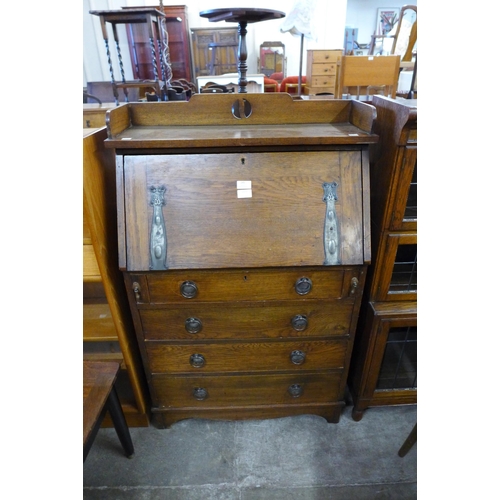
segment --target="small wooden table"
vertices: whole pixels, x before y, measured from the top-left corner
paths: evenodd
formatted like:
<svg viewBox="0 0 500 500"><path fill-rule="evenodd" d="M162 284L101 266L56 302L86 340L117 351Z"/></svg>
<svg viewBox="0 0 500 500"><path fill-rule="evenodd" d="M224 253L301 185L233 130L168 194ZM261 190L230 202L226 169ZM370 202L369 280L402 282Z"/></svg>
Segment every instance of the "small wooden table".
<svg viewBox="0 0 500 500"><path fill-rule="evenodd" d="M118 88L122 88L128 103L128 87L143 88L153 86L162 100L166 100L167 83L170 79L168 74L168 68L163 49L165 42L160 25L166 14L153 7L138 7L113 10L91 10L90 13L99 17L108 60L115 103L119 104ZM126 81L116 24L133 24L135 23L147 23L154 77L154 81ZM115 41L121 76L121 83L116 82L112 65L109 44L109 40L106 23L110 23L112 27L113 37ZM158 49L160 60L160 68L158 62L156 55Z"/></svg>
<svg viewBox="0 0 500 500"><path fill-rule="evenodd" d="M199 13L200 17L208 18L210 22L217 22L222 21L239 23L239 34L238 57L239 93L247 93L247 79L247 48L246 44L247 24L269 20L277 19L285 17L285 13L280 11L266 9L250 8L225 8L221 9L206 10Z"/></svg>
<svg viewBox="0 0 500 500"><path fill-rule="evenodd" d="M131 458L135 452L127 423L116 392L115 383L119 369L119 362L101 362L83 361L83 459L86 459L106 412L109 411L111 418L120 441L127 457Z"/></svg>

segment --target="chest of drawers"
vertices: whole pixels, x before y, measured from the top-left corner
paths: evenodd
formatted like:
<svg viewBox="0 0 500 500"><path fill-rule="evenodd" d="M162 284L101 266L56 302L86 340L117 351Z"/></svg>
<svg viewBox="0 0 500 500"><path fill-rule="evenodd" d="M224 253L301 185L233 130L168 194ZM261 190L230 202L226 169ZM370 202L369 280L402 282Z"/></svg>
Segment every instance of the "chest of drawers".
<svg viewBox="0 0 500 500"><path fill-rule="evenodd" d="M367 265L370 259L368 145L378 139L370 133L375 108L355 101L295 101L288 95L199 95L193 96L189 102L135 103L108 112L108 146L116 150L120 266L123 272L152 401L152 411L158 424L167 426L182 418L267 418L308 413L324 416L328 421L337 422L344 404L344 392Z"/></svg>
<svg viewBox="0 0 500 500"><path fill-rule="evenodd" d="M306 94L314 95L320 93L330 93L338 97L338 68L343 54L343 50L308 50L307 53Z"/></svg>

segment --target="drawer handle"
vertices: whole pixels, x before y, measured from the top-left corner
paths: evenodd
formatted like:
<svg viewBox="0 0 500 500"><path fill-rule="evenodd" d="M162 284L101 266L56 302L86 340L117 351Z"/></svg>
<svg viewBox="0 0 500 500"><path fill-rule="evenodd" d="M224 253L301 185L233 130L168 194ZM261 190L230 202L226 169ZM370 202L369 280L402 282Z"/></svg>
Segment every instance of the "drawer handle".
<svg viewBox="0 0 500 500"><path fill-rule="evenodd" d="M198 289L197 284L191 281L185 281L181 284L180 288L180 292L182 296L189 299L192 298L196 297L198 293Z"/></svg>
<svg viewBox="0 0 500 500"><path fill-rule="evenodd" d="M350 294L351 296L355 294L358 288L359 285L359 281L358 280L355 276L353 279L352 277L351 283Z"/></svg>
<svg viewBox="0 0 500 500"><path fill-rule="evenodd" d="M296 281L295 286L295 290L297 294L301 295L305 295L309 293L311 291L312 287L312 282L309 278L305 277L301 277Z"/></svg>
<svg viewBox="0 0 500 500"><path fill-rule="evenodd" d="M192 367L196 368L200 368L204 366L206 362L204 356L200 354L195 353L190 356L190 363Z"/></svg>
<svg viewBox="0 0 500 500"><path fill-rule="evenodd" d="M305 362L306 356L306 355L303 351L299 350L295 350L290 353L290 359L293 364L297 365L301 365Z"/></svg>
<svg viewBox="0 0 500 500"><path fill-rule="evenodd" d="M132 284L134 295L135 293L135 299L138 303L141 299L141 289L139 283L135 282Z"/></svg>
<svg viewBox="0 0 500 500"><path fill-rule="evenodd" d="M308 325L308 320L306 316L298 314L293 317L291 321L293 329L297 331L303 331L307 329Z"/></svg>
<svg viewBox="0 0 500 500"><path fill-rule="evenodd" d="M195 317L190 317L185 320L185 328L188 333L192 334L196 334L200 332L201 332L203 326L201 320Z"/></svg>
<svg viewBox="0 0 500 500"><path fill-rule="evenodd" d="M293 384L288 387L288 392L292 397L297 398L303 395L303 386L300 384Z"/></svg>
<svg viewBox="0 0 500 500"><path fill-rule="evenodd" d="M208 391L204 388L197 387L193 389L193 397L197 400L202 401L208 398Z"/></svg>

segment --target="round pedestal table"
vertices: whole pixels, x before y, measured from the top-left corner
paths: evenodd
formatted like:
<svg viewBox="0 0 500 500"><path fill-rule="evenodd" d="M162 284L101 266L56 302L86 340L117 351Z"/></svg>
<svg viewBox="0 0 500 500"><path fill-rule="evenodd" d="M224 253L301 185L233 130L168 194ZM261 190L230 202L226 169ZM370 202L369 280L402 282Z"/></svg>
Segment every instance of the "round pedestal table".
<svg viewBox="0 0 500 500"><path fill-rule="evenodd" d="M247 24L252 23L275 19L279 19L284 17L286 13L279 11L266 9L248 8L225 8L208 10L200 12L200 16L208 19L212 22L217 22L222 21L238 23L239 27L238 31L239 35L238 58L239 93L246 93L247 79L246 80L247 68L247 49L246 44Z"/></svg>

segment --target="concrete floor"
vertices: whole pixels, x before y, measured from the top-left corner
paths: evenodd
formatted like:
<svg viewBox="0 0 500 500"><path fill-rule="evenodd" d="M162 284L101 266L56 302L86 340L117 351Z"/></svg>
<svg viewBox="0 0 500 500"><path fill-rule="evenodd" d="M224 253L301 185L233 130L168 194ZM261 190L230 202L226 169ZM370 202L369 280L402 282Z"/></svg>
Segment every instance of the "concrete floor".
<svg viewBox="0 0 500 500"><path fill-rule="evenodd" d="M360 422L354 422L350 414L352 407L346 407L338 424L330 424L320 417L308 415L268 420L236 421L187 420L176 423L168 429L132 428L131 432L136 454L130 459L125 458L114 429L101 429L83 467L83 499L114 500L290 500L373 500L385 499L404 500L417 498L417 444L402 458L398 456L398 450L417 421L417 406L369 408Z"/></svg>

